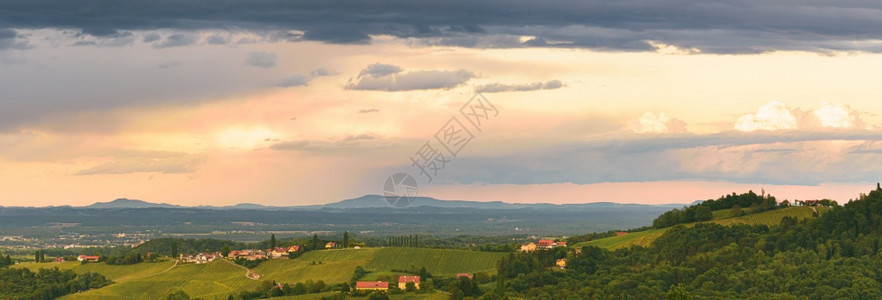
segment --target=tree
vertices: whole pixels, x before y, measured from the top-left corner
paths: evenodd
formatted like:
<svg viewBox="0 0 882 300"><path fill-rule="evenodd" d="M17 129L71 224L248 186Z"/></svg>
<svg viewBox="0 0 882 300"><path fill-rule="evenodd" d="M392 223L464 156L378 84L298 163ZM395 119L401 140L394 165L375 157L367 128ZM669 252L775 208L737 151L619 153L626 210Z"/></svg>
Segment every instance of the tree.
<svg viewBox="0 0 882 300"><path fill-rule="evenodd" d="M348 283L343 283L341 287L341 292L344 293L349 293L350 291L350 287Z"/></svg>
<svg viewBox="0 0 882 300"><path fill-rule="evenodd" d="M310 242L310 249L312 250L316 250L320 249L321 245L320 245L321 243L317 236L317 234L314 234L314 235Z"/></svg>
<svg viewBox="0 0 882 300"><path fill-rule="evenodd" d="M689 300L693 299L693 298L683 285L682 283L673 286L672 284L665 297L666 300Z"/></svg>
<svg viewBox="0 0 882 300"><path fill-rule="evenodd" d="M276 239L274 234L271 234L270 245L270 249L275 249L276 247Z"/></svg>
<svg viewBox="0 0 882 300"><path fill-rule="evenodd" d="M420 281L423 282L427 280L428 278L428 273L425 267L424 266L420 268L419 273Z"/></svg>
<svg viewBox="0 0 882 300"><path fill-rule="evenodd" d="M225 257L227 257L231 251L231 247L230 249L229 245L224 245L221 250L221 255Z"/></svg>
<svg viewBox="0 0 882 300"><path fill-rule="evenodd" d="M713 215L710 207L704 206L699 206L696 210L696 212L695 217L696 221L705 221L713 219Z"/></svg>
<svg viewBox="0 0 882 300"><path fill-rule="evenodd" d="M171 245L171 257L173 258L177 258L178 256L177 242L175 241L173 241Z"/></svg>
<svg viewBox="0 0 882 300"><path fill-rule="evenodd" d="M498 276L497 281L496 288L494 292L494 295L495 293L497 299L501 299L504 297L505 291L505 284L504 277L502 276Z"/></svg>
<svg viewBox="0 0 882 300"><path fill-rule="evenodd" d="M405 286L405 291L407 292L411 292L416 291L416 287L414 282L407 282Z"/></svg>
<svg viewBox="0 0 882 300"><path fill-rule="evenodd" d="M344 248L348 248L349 246L349 240L348 231L344 231L343 239L343 243L342 247Z"/></svg>

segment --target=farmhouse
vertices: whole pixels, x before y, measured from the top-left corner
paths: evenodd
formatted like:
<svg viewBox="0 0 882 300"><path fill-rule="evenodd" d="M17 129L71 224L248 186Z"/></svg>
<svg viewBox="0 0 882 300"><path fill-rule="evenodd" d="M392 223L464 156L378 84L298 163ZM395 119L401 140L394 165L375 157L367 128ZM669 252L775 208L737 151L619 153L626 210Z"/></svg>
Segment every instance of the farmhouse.
<svg viewBox="0 0 882 300"><path fill-rule="evenodd" d="M399 276L398 283L398 285L399 289L404 290L406 289L406 284L409 283L413 283L416 288L416 289L420 289L420 277L418 276Z"/></svg>
<svg viewBox="0 0 882 300"><path fill-rule="evenodd" d="M389 286L389 282L378 281L374 282L358 281L355 288L357 290L371 290L384 291L388 290Z"/></svg>
<svg viewBox="0 0 882 300"><path fill-rule="evenodd" d="M336 243L334 242L328 242L325 246L325 248L331 249L329 248L334 248L336 247Z"/></svg>
<svg viewBox="0 0 882 300"><path fill-rule="evenodd" d="M262 259L266 257L266 252L261 250L253 249L248 249L244 250L235 250L230 252L226 257L233 259L237 259L242 258L248 260L253 260Z"/></svg>
<svg viewBox="0 0 882 300"><path fill-rule="evenodd" d="M541 239L543 240L539 240L537 244L537 247L543 249L549 249L553 248L553 244L554 242L553 240L545 239Z"/></svg>
<svg viewBox="0 0 882 300"><path fill-rule="evenodd" d="M300 246L294 245L287 247L287 252L296 252L300 251Z"/></svg>
<svg viewBox="0 0 882 300"><path fill-rule="evenodd" d="M52 263L63 263L65 261L63 257L57 257L52 260Z"/></svg>
<svg viewBox="0 0 882 300"><path fill-rule="evenodd" d="M287 257L289 252L286 248L277 247L272 249L267 249L266 253L269 257L274 259L278 258Z"/></svg>
<svg viewBox="0 0 882 300"><path fill-rule="evenodd" d="M561 269L565 269L567 265L567 260L564 258L560 259L557 259L556 261L556 265Z"/></svg>
<svg viewBox="0 0 882 300"><path fill-rule="evenodd" d="M77 258L78 261L83 262L83 261L90 262L95 262L99 261L100 257L98 256L79 255Z"/></svg>
<svg viewBox="0 0 882 300"><path fill-rule="evenodd" d="M531 242L527 242L521 245L521 252L531 252L536 250L537 249L537 245L535 243Z"/></svg>

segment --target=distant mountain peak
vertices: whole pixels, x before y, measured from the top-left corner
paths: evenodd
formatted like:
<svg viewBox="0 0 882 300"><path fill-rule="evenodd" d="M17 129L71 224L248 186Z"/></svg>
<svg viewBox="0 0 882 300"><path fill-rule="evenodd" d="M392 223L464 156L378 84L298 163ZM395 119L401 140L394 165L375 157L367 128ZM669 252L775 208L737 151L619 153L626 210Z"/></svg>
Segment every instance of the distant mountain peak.
<svg viewBox="0 0 882 300"><path fill-rule="evenodd" d="M134 199L123 198L119 198L109 202L97 202L93 204L85 207L90 208L153 208L157 207L166 208L176 208L180 206L163 203L155 203L147 202L142 200Z"/></svg>

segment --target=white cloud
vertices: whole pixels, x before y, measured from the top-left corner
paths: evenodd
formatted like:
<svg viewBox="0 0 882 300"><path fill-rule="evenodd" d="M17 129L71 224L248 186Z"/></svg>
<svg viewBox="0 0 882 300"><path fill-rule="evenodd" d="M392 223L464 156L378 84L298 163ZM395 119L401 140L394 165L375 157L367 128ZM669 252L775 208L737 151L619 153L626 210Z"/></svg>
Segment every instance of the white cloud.
<svg viewBox="0 0 882 300"><path fill-rule="evenodd" d="M860 112L844 104L833 104L824 102L821 107L811 110L804 111L797 108L791 108L787 104L775 101L767 104L759 109L756 114L744 115L738 118L734 126L736 130L748 132L759 130L773 131L778 130L790 130L797 129L806 130L826 128L851 128L862 129L868 126L860 119Z"/></svg>
<svg viewBox="0 0 882 300"><path fill-rule="evenodd" d="M636 133L681 133L686 132L686 123L678 119L671 118L663 112L657 114L650 112L646 112L638 119L629 123L629 128Z"/></svg>
<svg viewBox="0 0 882 300"><path fill-rule="evenodd" d="M744 115L738 118L734 126L736 130L749 132L759 130L786 130L798 128L797 118L794 114L793 110L783 102L774 101L767 104L758 110L756 114Z"/></svg>
<svg viewBox="0 0 882 300"><path fill-rule="evenodd" d="M824 102L820 108L814 110L812 113L819 121L821 127L844 128L851 128L860 125L863 123L860 119L858 112L851 108L850 106L842 104L832 104Z"/></svg>

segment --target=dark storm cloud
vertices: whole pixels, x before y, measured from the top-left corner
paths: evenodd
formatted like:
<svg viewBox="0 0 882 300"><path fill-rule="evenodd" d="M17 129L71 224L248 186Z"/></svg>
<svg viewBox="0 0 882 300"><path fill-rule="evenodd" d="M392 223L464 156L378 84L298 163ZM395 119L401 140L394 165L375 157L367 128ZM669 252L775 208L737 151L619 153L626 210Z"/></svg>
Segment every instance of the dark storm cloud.
<svg viewBox="0 0 882 300"><path fill-rule="evenodd" d="M290 40L314 40L330 43L361 44L370 42L369 35L387 35L419 39L418 43L479 47L579 47L606 50L652 50L648 41L718 53L751 53L778 50L802 50L822 52L845 50L882 51L882 47L862 42L882 38L882 3L856 0L834 1L809 0L805 1L781 0L750 2L729 0L715 1L606 1L602 0L541 2L521 0L500 0L482 1L460 0L414 2L405 0L371 1L346 0L282 2L271 0L186 1L182 0L126 1L92 0L77 1L57 0L0 0L0 28L73 28L94 36L106 36L129 30L175 29L179 30L232 29L250 30ZM524 41L517 36L535 36Z"/></svg>

